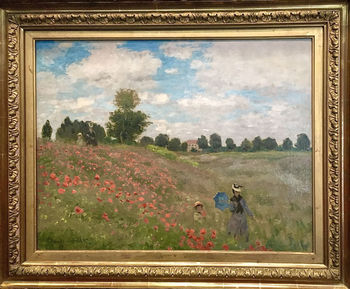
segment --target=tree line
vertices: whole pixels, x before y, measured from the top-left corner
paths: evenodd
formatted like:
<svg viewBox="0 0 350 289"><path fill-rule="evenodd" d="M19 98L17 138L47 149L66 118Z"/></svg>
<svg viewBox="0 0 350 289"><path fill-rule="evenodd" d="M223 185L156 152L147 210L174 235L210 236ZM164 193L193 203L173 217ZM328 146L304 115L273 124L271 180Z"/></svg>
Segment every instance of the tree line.
<svg viewBox="0 0 350 289"><path fill-rule="evenodd" d="M137 92L132 89L120 89L116 94L113 102L117 109L109 114L109 120L106 125L107 131L101 126L91 121L81 121L77 120L71 121L68 115L64 120L56 132L56 140L68 142L77 142L79 134L86 139L89 135L89 131L93 130L96 143L101 142L108 143L115 142L123 144L133 144L151 123L148 115L136 108L140 103L140 99ZM203 151L213 152L222 151L235 151L248 152L270 150L279 150L283 151L294 150L310 150L310 140L306 134L302 133L297 136L297 140L295 144L288 138L284 139L282 144L278 145L276 139L269 137L262 139L259 135L252 140L244 139L238 147L231 138L227 138L223 147L221 137L218 133L213 133L208 139L203 135L197 139L198 148ZM160 134L154 139L148 136L143 136L139 142L142 145L154 145L166 148L173 151L186 151L188 147L187 143L182 141L177 137L170 139L167 134ZM42 128L42 139L51 139L52 133L52 128L48 119Z"/></svg>

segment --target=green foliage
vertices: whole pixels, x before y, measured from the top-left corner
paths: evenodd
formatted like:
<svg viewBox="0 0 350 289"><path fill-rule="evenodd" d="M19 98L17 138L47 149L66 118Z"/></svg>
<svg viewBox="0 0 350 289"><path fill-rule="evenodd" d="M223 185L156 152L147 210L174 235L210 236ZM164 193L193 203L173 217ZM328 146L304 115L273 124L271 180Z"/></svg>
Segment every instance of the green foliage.
<svg viewBox="0 0 350 289"><path fill-rule="evenodd" d="M166 147L169 143L169 136L166 134L159 134L155 139L155 145L161 147Z"/></svg>
<svg viewBox="0 0 350 289"><path fill-rule="evenodd" d="M275 139L274 139L270 137L267 138L262 141L263 143L263 145L264 149L269 150L276 150L278 146L278 145Z"/></svg>
<svg viewBox="0 0 350 289"><path fill-rule="evenodd" d="M257 138L256 136L252 142L253 147L252 148L253 151L260 151L264 149L264 145L262 140L260 136L257 136Z"/></svg>
<svg viewBox="0 0 350 289"><path fill-rule="evenodd" d="M149 116L144 113L140 111L134 111L133 109L139 104L140 100L136 92L136 91L128 89L121 89L116 93L114 104L119 108L110 114L109 121L107 124L107 132L108 136L115 137L119 143L124 143L129 144L135 142L136 138L143 133L145 129L152 122L148 122Z"/></svg>
<svg viewBox="0 0 350 289"><path fill-rule="evenodd" d="M192 160L184 157L178 157L178 155L174 152L170 151L166 148L161 147L154 145L149 145L148 144L147 149L169 160L176 160L180 161L184 163L187 163L194 167L198 167L198 162Z"/></svg>
<svg viewBox="0 0 350 289"><path fill-rule="evenodd" d="M220 135L217 134L217 133L213 133L215 134L210 135L210 141L209 141L211 148L215 151L216 151L222 147L222 143Z"/></svg>
<svg viewBox="0 0 350 289"><path fill-rule="evenodd" d="M181 149L181 142L179 138L174 138L170 140L168 146L168 150L175 151L180 151Z"/></svg>
<svg viewBox="0 0 350 289"><path fill-rule="evenodd" d="M292 141L288 138L284 139L282 146L282 148L284 151L288 151L293 149L293 145Z"/></svg>
<svg viewBox="0 0 350 289"><path fill-rule="evenodd" d="M181 149L184 153L185 151L186 153L188 146L187 142L183 142L181 145Z"/></svg>
<svg viewBox="0 0 350 289"><path fill-rule="evenodd" d="M305 133L302 133L297 136L296 149L300 151L305 151L310 150L310 141L308 137Z"/></svg>
<svg viewBox="0 0 350 289"><path fill-rule="evenodd" d="M53 131L49 120L47 120L43 126L42 129L42 138L44 139L51 140L52 131Z"/></svg>
<svg viewBox="0 0 350 289"><path fill-rule="evenodd" d="M159 146L153 145L148 145L147 148L148 149L170 160L176 160L177 158L177 157L176 153L170 151L165 148Z"/></svg>
<svg viewBox="0 0 350 289"><path fill-rule="evenodd" d="M200 149L207 149L209 147L207 138L203 135L202 134L200 138L198 138L197 143Z"/></svg>
<svg viewBox="0 0 350 289"><path fill-rule="evenodd" d="M232 138L227 138L226 141L226 146L227 150L233 150L237 147L236 146Z"/></svg>
<svg viewBox="0 0 350 289"><path fill-rule="evenodd" d="M121 89L115 94L114 104L122 111L132 110L140 103L140 99L136 91L132 89Z"/></svg>
<svg viewBox="0 0 350 289"><path fill-rule="evenodd" d="M243 152L247 152L251 151L253 146L251 141L249 141L246 137L242 142L240 148L241 151Z"/></svg>
<svg viewBox="0 0 350 289"><path fill-rule="evenodd" d="M88 121L84 121L74 120L74 122L71 121L69 117L66 117L60 127L57 129L56 134L56 139L61 141L68 142L76 142L78 133L82 133L84 140L89 131L89 123L92 123L92 128L95 134L96 141L99 142L103 142L106 135L103 127L95 123Z"/></svg>
<svg viewBox="0 0 350 289"><path fill-rule="evenodd" d="M143 136L140 141L140 144L144 146L151 145L155 144L154 143L154 139L152 137L144 136Z"/></svg>

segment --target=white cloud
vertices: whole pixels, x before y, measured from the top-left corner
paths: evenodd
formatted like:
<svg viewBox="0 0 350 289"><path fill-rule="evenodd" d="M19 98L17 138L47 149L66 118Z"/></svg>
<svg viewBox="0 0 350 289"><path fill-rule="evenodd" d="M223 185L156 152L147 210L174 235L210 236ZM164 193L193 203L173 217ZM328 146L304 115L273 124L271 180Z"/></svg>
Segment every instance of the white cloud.
<svg viewBox="0 0 350 289"><path fill-rule="evenodd" d="M162 105L166 104L170 101L170 97L167 94L163 93L157 93L143 92L139 94L140 97L143 102L155 105Z"/></svg>
<svg viewBox="0 0 350 289"><path fill-rule="evenodd" d="M178 73L178 69L176 68L169 68L171 69L167 69L166 68L165 73L170 74L177 74Z"/></svg>
<svg viewBox="0 0 350 289"><path fill-rule="evenodd" d="M42 63L45 63L46 65L50 65L54 64L56 58L64 56L67 51L71 46L72 48L72 42L61 42L61 43L54 47L50 49L44 49L40 51L40 55Z"/></svg>
<svg viewBox="0 0 350 289"><path fill-rule="evenodd" d="M191 58L193 53L194 52L200 49L200 47L198 43L192 42L184 42L170 41L160 46L160 48L166 56L171 57L178 58L176 59L185 60Z"/></svg>
<svg viewBox="0 0 350 289"><path fill-rule="evenodd" d="M190 65L190 68L193 69L199 69L203 67L205 65L202 61L198 60L193 60Z"/></svg>
<svg viewBox="0 0 350 289"><path fill-rule="evenodd" d="M133 51L120 47L115 42L109 43L104 42L103 45L94 45L90 52L92 54L78 63L71 64L67 69L67 75L73 81L83 80L90 85L96 86L113 93L120 88L131 88L140 91L146 91L155 88L157 84L152 78L157 72L161 65L161 60L157 58L149 51Z"/></svg>
<svg viewBox="0 0 350 289"><path fill-rule="evenodd" d="M221 98L221 97L217 95L213 96L207 96L197 95L191 98L183 98L178 100L177 103L182 111L186 111L191 114L195 116L200 117L204 115L210 114L214 111L221 114L232 112L239 109L246 109L249 107L250 103L249 99L245 97L238 95L229 95L231 96Z"/></svg>
<svg viewBox="0 0 350 289"><path fill-rule="evenodd" d="M204 54L204 58L208 61L205 66L200 66L197 62L192 65L198 69L196 77L200 86L206 90L208 94L221 93L231 90L258 90L262 91L273 88L279 92L287 90L295 90L304 92L310 94L311 82L311 41L306 40L302 41L298 40L281 41L277 40L256 40L252 41L227 41L213 42L212 46L207 48Z"/></svg>

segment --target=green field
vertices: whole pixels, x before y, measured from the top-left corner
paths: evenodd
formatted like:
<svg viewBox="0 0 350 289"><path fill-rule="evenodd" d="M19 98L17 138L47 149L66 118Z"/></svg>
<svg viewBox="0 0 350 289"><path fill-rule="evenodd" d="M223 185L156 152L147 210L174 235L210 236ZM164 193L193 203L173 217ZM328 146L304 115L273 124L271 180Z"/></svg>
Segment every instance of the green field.
<svg viewBox="0 0 350 289"><path fill-rule="evenodd" d="M38 153L38 249L43 250L97 249L146 250L160 249L169 250L254 250L297 251L303 252L312 250L312 221L311 152L265 152L176 153L152 147L127 146L123 145L102 145L95 147L83 147L55 142L41 143ZM244 185L242 194L255 217L249 219L249 240L236 240L227 234L226 226L231 214L228 210L222 211L215 208L213 198L218 191L225 191L231 196L231 186L233 182ZM193 221L193 205L197 201L203 202L206 215L200 224Z"/></svg>

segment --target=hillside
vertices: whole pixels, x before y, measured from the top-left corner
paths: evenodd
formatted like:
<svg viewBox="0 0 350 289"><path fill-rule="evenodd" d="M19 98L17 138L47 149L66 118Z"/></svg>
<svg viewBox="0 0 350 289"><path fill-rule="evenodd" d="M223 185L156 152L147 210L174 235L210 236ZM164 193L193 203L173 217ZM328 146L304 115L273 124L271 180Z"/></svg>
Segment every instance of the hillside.
<svg viewBox="0 0 350 289"><path fill-rule="evenodd" d="M38 246L39 250L52 249L91 249L150 250L154 249L175 250L246 250L311 251L312 238L311 152L268 152L246 153L231 152L207 154L193 153L180 153L174 158L143 147L115 145L102 145L95 147L83 147L55 142L41 143L38 152ZM231 197L231 185L234 182L244 185L242 195L256 217L248 219L250 235L248 240L236 240L227 234L226 227L231 214L228 210L222 211L215 209L213 198L218 191L225 191ZM206 213L201 222L193 222L193 204L197 201L202 201Z"/></svg>

